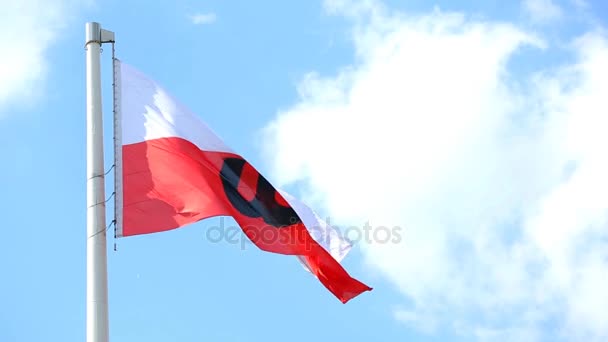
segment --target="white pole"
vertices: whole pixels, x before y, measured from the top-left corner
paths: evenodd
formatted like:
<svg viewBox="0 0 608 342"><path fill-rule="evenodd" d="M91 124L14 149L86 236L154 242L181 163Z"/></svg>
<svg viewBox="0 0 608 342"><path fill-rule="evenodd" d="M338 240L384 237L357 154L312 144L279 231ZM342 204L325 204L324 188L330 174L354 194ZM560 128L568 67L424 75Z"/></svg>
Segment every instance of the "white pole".
<svg viewBox="0 0 608 342"><path fill-rule="evenodd" d="M100 68L101 30L99 23L91 22L86 24L86 60L87 138L87 294L86 342L109 342L108 313L107 262L106 239L105 197L102 114Z"/></svg>

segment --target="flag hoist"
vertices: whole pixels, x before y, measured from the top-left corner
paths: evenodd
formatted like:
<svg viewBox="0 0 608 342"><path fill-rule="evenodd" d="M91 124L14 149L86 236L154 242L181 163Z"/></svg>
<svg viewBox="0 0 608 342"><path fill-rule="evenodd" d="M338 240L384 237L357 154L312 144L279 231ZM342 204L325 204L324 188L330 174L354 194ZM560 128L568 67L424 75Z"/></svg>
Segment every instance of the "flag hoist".
<svg viewBox="0 0 608 342"><path fill-rule="evenodd" d="M371 288L350 276L339 263L353 246L336 229L327 224L307 206L292 196L275 188L244 158L229 147L196 115L174 98L160 85L130 65L113 58L114 80L114 106L115 234L117 238L168 231L214 216L230 216L237 222L245 234L256 246L265 251L294 256L335 296L344 303ZM88 23L86 27L87 69L87 342L108 342L108 310L106 234L100 68L100 48L103 43L114 43L114 33L102 29L98 23Z"/></svg>

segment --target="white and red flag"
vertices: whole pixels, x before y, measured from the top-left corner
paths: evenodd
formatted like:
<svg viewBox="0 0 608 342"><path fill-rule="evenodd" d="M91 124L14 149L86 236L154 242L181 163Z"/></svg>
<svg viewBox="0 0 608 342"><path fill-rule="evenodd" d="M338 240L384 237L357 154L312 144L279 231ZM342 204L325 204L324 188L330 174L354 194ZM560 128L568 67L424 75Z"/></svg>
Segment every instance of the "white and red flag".
<svg viewBox="0 0 608 342"><path fill-rule="evenodd" d="M177 101L155 82L129 65L116 61L116 80L117 111L115 126L117 165L117 227L116 232L118 237L159 232L173 229L214 216L232 216L249 239L263 251L297 256L328 290L344 303L371 288L350 276L339 263L352 246L321 220L305 205L287 194L278 192L251 164L231 149L195 115Z"/></svg>

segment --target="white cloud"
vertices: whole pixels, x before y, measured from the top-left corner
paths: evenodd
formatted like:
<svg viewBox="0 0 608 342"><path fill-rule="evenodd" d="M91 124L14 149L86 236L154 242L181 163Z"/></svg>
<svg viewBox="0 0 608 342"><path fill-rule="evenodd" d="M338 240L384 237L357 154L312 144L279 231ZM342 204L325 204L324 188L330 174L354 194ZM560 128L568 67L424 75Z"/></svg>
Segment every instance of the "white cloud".
<svg viewBox="0 0 608 342"><path fill-rule="evenodd" d="M0 39L1 43L0 48L0 114L2 108L11 103L29 103L43 91L43 83L48 66L46 54L47 50L57 39L59 34L66 24L84 4L89 4L89 1L56 0L31 0L9 1L0 1Z"/></svg>
<svg viewBox="0 0 608 342"><path fill-rule="evenodd" d="M198 14L191 15L190 18L191 22L196 25L201 25L214 23L217 19L216 14L214 13L196 13Z"/></svg>
<svg viewBox="0 0 608 342"><path fill-rule="evenodd" d="M402 244L361 244L366 264L396 286L404 297L394 317L405 323L428 330L450 327L479 340L505 340L506 336L531 340L547 337L541 326L552 323L564 328L551 333L564 337L591 340L608 339L608 296L602 286L608 283L608 154L604 151L608 144L605 90L608 86L608 40L601 33L590 33L574 41L570 49L577 62L557 69L538 70L533 76L514 75L508 64L523 46L544 48L543 42L514 25L489 21L475 21L456 13L435 12L417 17L391 13L374 2L367 2L368 9L345 13L355 18L354 39L358 60L334 76L309 75L299 84L300 101L282 113L264 129L266 151L277 185L298 184L310 202L325 208L336 222L360 224L370 219L372 226L400 226L405 228ZM346 0L331 0L328 8L338 12Z"/></svg>
<svg viewBox="0 0 608 342"><path fill-rule="evenodd" d="M411 325L422 331L429 333L434 333L437 328L436 324L437 324L436 320L432 316L426 315L424 313L405 310L396 310L395 313L395 318L400 321L408 325Z"/></svg>
<svg viewBox="0 0 608 342"><path fill-rule="evenodd" d="M559 5L558 5L551 0L523 0L522 4L523 8L526 13L533 21L538 22L546 22L555 20L561 18L563 14L563 12Z"/></svg>

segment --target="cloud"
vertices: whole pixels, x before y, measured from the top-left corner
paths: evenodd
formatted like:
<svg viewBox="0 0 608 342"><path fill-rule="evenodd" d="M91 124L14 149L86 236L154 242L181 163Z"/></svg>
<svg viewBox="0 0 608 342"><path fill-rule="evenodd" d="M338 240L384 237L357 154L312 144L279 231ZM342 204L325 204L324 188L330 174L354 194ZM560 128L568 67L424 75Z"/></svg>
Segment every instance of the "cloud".
<svg viewBox="0 0 608 342"><path fill-rule="evenodd" d="M520 57L523 50L541 53L548 45L537 37L512 24L471 19L462 14L436 11L425 15L410 16L390 11L377 2L368 1L363 8L344 6L353 21L356 62L330 77L311 72L299 84L299 101L279 114L263 131L265 154L277 186L298 186L308 202L326 210L335 222L404 227L402 244L360 244L366 266L392 283L401 292L394 318L424 330L451 329L478 340L540 339L557 337L590 340L608 339L608 326L602 323L608 315L608 295L601 285L608 283L608 159L605 149L608 144L605 90L608 86L608 40L602 32L590 32L572 42L565 53L572 55L572 63L523 74L512 71L511 62ZM337 14L349 0L332 0L327 7ZM552 324L558 327L549 332L541 329Z"/></svg>
<svg viewBox="0 0 608 342"><path fill-rule="evenodd" d="M575 8L580 9L585 9L589 8L589 3L585 0L571 0L571 2L574 6Z"/></svg>
<svg viewBox="0 0 608 342"><path fill-rule="evenodd" d="M190 18L191 22L195 25L201 25L214 23L217 19L216 14L214 13L196 13L198 14L191 15Z"/></svg>
<svg viewBox="0 0 608 342"><path fill-rule="evenodd" d="M559 5L555 4L552 0L523 0L522 5L524 10L531 20L538 23L553 21L562 18L563 12ZM582 3L581 0L577 0L577 4Z"/></svg>
<svg viewBox="0 0 608 342"><path fill-rule="evenodd" d="M1 1L0 24L0 68L0 115L2 112L2 108L10 104L18 104L29 103L42 93L48 65L46 54L48 49L57 39L59 34L65 27L67 22L72 19L78 10L91 2L87 1L55 0L22 0L20 1Z"/></svg>

